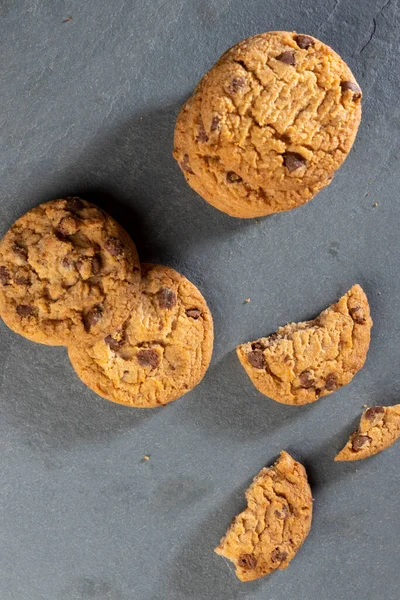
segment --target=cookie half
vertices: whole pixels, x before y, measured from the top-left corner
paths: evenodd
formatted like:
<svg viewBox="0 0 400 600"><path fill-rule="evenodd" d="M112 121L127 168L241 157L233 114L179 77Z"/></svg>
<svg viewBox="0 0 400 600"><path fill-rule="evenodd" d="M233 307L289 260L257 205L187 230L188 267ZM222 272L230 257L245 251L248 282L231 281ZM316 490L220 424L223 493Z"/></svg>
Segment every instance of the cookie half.
<svg viewBox="0 0 400 600"><path fill-rule="evenodd" d="M255 387L263 394L283 404L301 405L314 402L323 396L328 395L350 382L354 376L364 365L370 341L370 332L372 324L367 296L357 283L342 297L313 320L299 323L292 323L278 329L276 333L264 338L238 346L237 353L240 361Z"/></svg>
<svg viewBox="0 0 400 600"><path fill-rule="evenodd" d="M35 342L52 345L66 345L95 342L111 332L125 320L139 300L140 266L135 245L126 232L107 214L95 205L75 197L47 202L32 209L17 220L0 241L0 314L6 324L15 332Z"/></svg>
<svg viewBox="0 0 400 600"><path fill-rule="evenodd" d="M309 534L312 518L312 496L305 469L287 453L283 451L276 462L272 467L262 469L246 492L247 508L234 518L227 532L216 549L216 553L229 559L235 564L237 577L242 581L250 581L264 576L278 569L285 570Z"/></svg>
<svg viewBox="0 0 400 600"><path fill-rule="evenodd" d="M263 188L249 183L225 165L216 148L207 143L209 139L204 129L200 113L203 87L207 76L205 76L190 99L186 103L180 112L175 128L174 149L174 155L189 185L211 205L225 213L238 218L252 218L292 209L307 202L324 187L330 183L331 179L325 178L314 185L297 190L285 191Z"/></svg>
<svg viewBox="0 0 400 600"><path fill-rule="evenodd" d="M182 396L198 384L205 374L211 358L213 343L213 327L212 316L204 298L194 284L171 268L162 265L142 265L142 289L139 303L121 327L91 347L70 347L69 357L76 372L85 384L104 398L127 406L149 408L166 404Z"/></svg>
<svg viewBox="0 0 400 600"><path fill-rule="evenodd" d="M400 437L400 404L392 406L373 406L364 411L361 417L359 426L357 431L352 434L346 445L335 458L335 461L351 461L363 459L378 453L395 443Z"/></svg>

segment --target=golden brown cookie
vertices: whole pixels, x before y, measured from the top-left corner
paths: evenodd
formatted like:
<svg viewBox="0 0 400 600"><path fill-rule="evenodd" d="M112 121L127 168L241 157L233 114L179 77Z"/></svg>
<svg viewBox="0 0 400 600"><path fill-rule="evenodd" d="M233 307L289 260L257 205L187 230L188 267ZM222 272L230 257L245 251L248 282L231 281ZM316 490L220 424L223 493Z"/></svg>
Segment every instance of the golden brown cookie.
<svg viewBox="0 0 400 600"><path fill-rule="evenodd" d="M202 124L200 112L203 84L205 76L190 99L186 103L180 112L176 123L174 143L174 156L178 162L189 185L209 203L216 208L232 216L242 218L252 218L294 208L305 203L330 182L326 180L300 190L283 191L266 189L249 184L235 173L227 168L220 157L207 142L208 138Z"/></svg>
<svg viewBox="0 0 400 600"><path fill-rule="evenodd" d="M283 450L273 467L262 469L246 492L247 508L234 518L226 534L215 551L233 562L236 568L236 575L242 581L250 581L264 576L278 569L285 570L310 532L312 517L312 496L305 469Z"/></svg>
<svg viewBox="0 0 400 600"><path fill-rule="evenodd" d="M361 287L356 284L342 297L313 320L299 323L292 323L278 329L276 333L264 338L238 346L237 353L240 361L255 387L262 393L279 402L286 404L301 405L313 402L332 393L342 386L348 384L364 364L369 346L372 323L367 297Z"/></svg>
<svg viewBox="0 0 400 600"><path fill-rule="evenodd" d="M361 91L347 65L332 49L314 38L292 32L270 32L244 40L226 52L203 79L193 96L183 108L177 120L174 154L189 184L209 202L232 216L253 217L290 209L305 203L323 187L329 183L353 144L361 116Z"/></svg>
<svg viewBox="0 0 400 600"><path fill-rule="evenodd" d="M395 443L400 437L400 404L392 406L374 406L364 411L361 417L359 426L357 431L352 434L346 445L335 458L335 461L353 461L363 459L378 453Z"/></svg>
<svg viewBox="0 0 400 600"><path fill-rule="evenodd" d="M52 345L65 345L94 342L111 332L125 320L138 301L140 282L140 267L135 246L129 236L113 219L97 206L75 197L47 202L32 209L17 220L11 227L0 242L0 314L6 324L14 331L35 342Z"/></svg>
<svg viewBox="0 0 400 600"><path fill-rule="evenodd" d="M171 268L158 265L142 265L142 291L139 304L120 328L91 347L74 347L69 349L69 356L75 370L84 383L101 396L109 400L129 406L148 408L166 404L182 396L198 384L205 374L211 358L213 343L213 327L212 316L201 293L191 282Z"/></svg>

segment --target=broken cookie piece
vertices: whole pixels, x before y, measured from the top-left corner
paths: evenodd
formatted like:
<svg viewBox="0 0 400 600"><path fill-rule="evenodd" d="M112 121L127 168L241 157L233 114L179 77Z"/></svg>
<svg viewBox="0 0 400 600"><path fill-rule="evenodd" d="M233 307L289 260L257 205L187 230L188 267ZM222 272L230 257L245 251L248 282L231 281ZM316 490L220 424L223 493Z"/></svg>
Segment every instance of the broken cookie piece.
<svg viewBox="0 0 400 600"><path fill-rule="evenodd" d="M400 437L400 404L392 406L373 406L364 411L361 417L358 429L350 437L346 445L335 458L335 461L353 461L363 459L378 453L395 443Z"/></svg>
<svg viewBox="0 0 400 600"><path fill-rule="evenodd" d="M216 549L216 553L229 559L235 564L237 577L242 581L248 581L260 578L278 569L286 569L310 531L312 516L312 496L305 469L287 453L282 451L276 463L271 467L262 469L246 492L247 508L234 518L227 532Z"/></svg>
<svg viewBox="0 0 400 600"><path fill-rule="evenodd" d="M340 300L325 310L313 320L299 323L292 323L280 328L270 336L238 346L237 353L240 361L255 387L263 394L283 404L301 405L313 402L349 383L357 372L363 367L369 346L372 323L367 296L358 284L352 287Z"/></svg>

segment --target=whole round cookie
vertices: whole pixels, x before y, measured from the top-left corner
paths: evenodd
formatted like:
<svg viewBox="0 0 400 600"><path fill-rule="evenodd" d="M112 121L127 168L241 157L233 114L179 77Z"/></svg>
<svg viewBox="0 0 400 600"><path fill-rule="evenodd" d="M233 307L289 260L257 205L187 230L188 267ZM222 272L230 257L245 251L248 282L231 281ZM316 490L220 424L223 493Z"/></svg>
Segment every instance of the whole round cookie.
<svg viewBox="0 0 400 600"><path fill-rule="evenodd" d="M294 32L277 31L261 34L244 40L226 52L208 74L202 93L201 113L205 134L226 165L239 176L253 185L280 190L296 190L315 184L332 176L345 159L354 141L361 117L361 91L350 69L337 53L315 38Z"/></svg>
<svg viewBox="0 0 400 600"><path fill-rule="evenodd" d="M199 84L191 98L187 101L181 110L176 123L174 143L174 155L189 185L209 203L216 208L232 216L242 218L252 218L292 209L307 202L324 187L330 183L331 179L326 178L311 186L296 190L283 190L267 189L248 183L236 173L228 168L221 158L216 147L210 144L202 122L201 113L202 92L207 74Z"/></svg>
<svg viewBox="0 0 400 600"><path fill-rule="evenodd" d="M126 232L107 214L95 205L75 197L70 197L44 203L32 209L17 220L0 241L0 314L6 324L17 333L33 341L50 345L90 344L102 338L124 322L138 301L140 286L140 266L135 246Z"/></svg>
<svg viewBox="0 0 400 600"><path fill-rule="evenodd" d="M121 327L91 347L69 347L69 356L74 369L85 384L101 396L111 401L130 406L148 408L166 404L180 397L198 384L205 374L211 358L213 343L213 325L211 313L201 292L189 281L170 267L142 264L142 291L139 303Z"/></svg>

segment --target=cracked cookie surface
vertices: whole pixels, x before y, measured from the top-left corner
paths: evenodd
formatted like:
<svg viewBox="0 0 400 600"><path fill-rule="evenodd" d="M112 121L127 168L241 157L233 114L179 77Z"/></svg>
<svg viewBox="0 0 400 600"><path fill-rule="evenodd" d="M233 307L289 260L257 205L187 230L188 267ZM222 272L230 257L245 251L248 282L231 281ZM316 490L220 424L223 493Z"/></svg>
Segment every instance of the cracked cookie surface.
<svg viewBox="0 0 400 600"><path fill-rule="evenodd" d="M400 404L392 406L373 406L364 411L361 417L358 430L351 435L346 445L335 458L335 461L351 461L363 459L378 453L395 443L400 437Z"/></svg>
<svg viewBox="0 0 400 600"><path fill-rule="evenodd" d="M0 314L6 324L14 331L33 341L51 345L65 345L94 342L119 326L127 317L139 299L140 267L135 245L128 235L113 219L97 206L75 197L46 202L32 209L17 220L0 241Z"/></svg>
<svg viewBox="0 0 400 600"><path fill-rule="evenodd" d="M205 374L211 358L213 343L213 327L212 316L204 298L194 284L171 268L158 265L142 265L142 291L138 305L121 327L103 340L90 347L69 348L69 356L75 370L84 383L101 396L109 400L130 406L149 408L166 404L182 396L198 384Z"/></svg>
<svg viewBox="0 0 400 600"><path fill-rule="evenodd" d="M227 532L216 549L216 553L229 559L235 564L237 577L242 581L250 581L264 576L278 569L286 569L309 533L312 519L312 496L305 469L287 453L282 451L276 463L271 467L262 469L246 492L247 508L234 518Z"/></svg>
<svg viewBox="0 0 400 600"><path fill-rule="evenodd" d="M347 65L332 49L314 38L292 32L271 32L246 39L227 51L203 78L193 95L181 110L176 125L174 154L190 186L215 207L233 216L245 218L265 215L294 208L310 200L320 189L329 184L335 172L351 149L361 117L361 91Z"/></svg>
<svg viewBox="0 0 400 600"><path fill-rule="evenodd" d="M313 402L332 393L342 386L348 384L364 364L369 346L372 323L367 296L357 283L337 302L329 307L313 320L299 323L292 323L278 329L276 333L264 338L238 346L237 353L240 361L255 387L263 394L279 402L286 404L301 405Z"/></svg>
<svg viewBox="0 0 400 600"><path fill-rule="evenodd" d="M277 31L254 36L241 42L226 52L209 73L204 87L201 113L205 131L211 143L217 147L222 159L228 163L237 174L253 184L283 190L295 189L314 184L330 175L340 166L352 146L361 117L361 91L350 69L337 53L317 39L292 32Z"/></svg>
<svg viewBox="0 0 400 600"><path fill-rule="evenodd" d="M235 173L227 168L218 153L218 149L207 143L208 137L203 127L200 113L202 97L202 92L205 76L190 99L186 103L179 114L175 128L174 149L174 155L189 185L210 204L216 208L232 216L242 218L252 218L292 209L309 201L317 192L331 182L326 179L312 186L290 191L267 189L248 183Z"/></svg>

